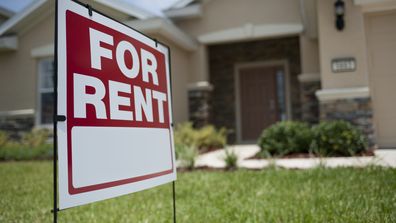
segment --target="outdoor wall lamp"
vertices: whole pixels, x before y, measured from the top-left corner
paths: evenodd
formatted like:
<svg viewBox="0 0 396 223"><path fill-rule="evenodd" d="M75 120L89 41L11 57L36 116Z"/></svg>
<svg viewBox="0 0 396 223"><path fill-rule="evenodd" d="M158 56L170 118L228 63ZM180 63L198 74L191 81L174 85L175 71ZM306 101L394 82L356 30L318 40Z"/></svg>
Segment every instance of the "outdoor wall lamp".
<svg viewBox="0 0 396 223"><path fill-rule="evenodd" d="M337 0L334 5L336 19L335 21L335 25L337 29L337 30L342 31L344 28L345 24L344 20L345 8L345 2L344 4L343 0Z"/></svg>

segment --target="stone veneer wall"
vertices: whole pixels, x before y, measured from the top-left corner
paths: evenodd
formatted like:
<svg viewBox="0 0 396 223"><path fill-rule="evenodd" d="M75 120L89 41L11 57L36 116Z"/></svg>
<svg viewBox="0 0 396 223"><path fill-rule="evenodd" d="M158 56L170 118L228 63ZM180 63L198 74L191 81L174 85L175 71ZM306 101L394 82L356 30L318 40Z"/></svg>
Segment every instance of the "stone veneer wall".
<svg viewBox="0 0 396 223"><path fill-rule="evenodd" d="M319 122L319 102L315 94L317 90L321 89L321 85L320 81L311 81L307 82L300 82L301 100L301 120L307 122L311 124L314 124Z"/></svg>
<svg viewBox="0 0 396 223"><path fill-rule="evenodd" d="M0 117L0 131L5 131L9 133L11 138L16 139L20 139L24 132L25 133L29 131L31 131L34 126L34 115L25 115L23 116L6 116Z"/></svg>
<svg viewBox="0 0 396 223"><path fill-rule="evenodd" d="M300 89L297 75L301 73L299 37L295 36L245 42L231 43L208 46L209 64L209 79L214 88L211 96L210 113L210 121L217 127L225 127L230 130L229 141L231 143L235 142L236 137L235 86L234 77L236 64L282 60L288 60L290 79L290 89L292 112L292 119L300 119L301 115L300 100Z"/></svg>
<svg viewBox="0 0 396 223"><path fill-rule="evenodd" d="M373 146L375 143L374 127L373 122L373 118L372 103L370 98L354 98L352 99L341 99L321 102L320 107L320 116L321 120L344 120L349 122L358 127L367 137L369 141L369 146Z"/></svg>
<svg viewBox="0 0 396 223"><path fill-rule="evenodd" d="M189 121L191 121L192 122L194 127L199 128L210 123L209 117L210 105L210 96L212 88L210 87L207 87L203 88L195 88L189 89L188 93L189 117Z"/></svg>

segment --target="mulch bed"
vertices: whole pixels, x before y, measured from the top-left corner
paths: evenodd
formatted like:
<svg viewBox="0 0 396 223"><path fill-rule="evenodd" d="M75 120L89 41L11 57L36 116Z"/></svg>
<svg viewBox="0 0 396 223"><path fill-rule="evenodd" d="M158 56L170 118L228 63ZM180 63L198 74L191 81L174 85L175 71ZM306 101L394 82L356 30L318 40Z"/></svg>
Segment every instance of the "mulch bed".
<svg viewBox="0 0 396 223"><path fill-rule="evenodd" d="M206 154L204 153L212 152L214 151L224 149L222 148L212 147L210 148L202 148L198 149L198 150L199 155Z"/></svg>
<svg viewBox="0 0 396 223"><path fill-rule="evenodd" d="M301 158L319 158L321 157L314 154L308 153L289 153L291 154L287 154L281 157L275 157L278 158L286 159ZM374 156L374 148L371 148L361 153L355 155L354 157L365 157ZM261 153L258 153L253 156L247 159L265 159L259 154ZM344 156L328 156L325 158L332 157L346 157Z"/></svg>

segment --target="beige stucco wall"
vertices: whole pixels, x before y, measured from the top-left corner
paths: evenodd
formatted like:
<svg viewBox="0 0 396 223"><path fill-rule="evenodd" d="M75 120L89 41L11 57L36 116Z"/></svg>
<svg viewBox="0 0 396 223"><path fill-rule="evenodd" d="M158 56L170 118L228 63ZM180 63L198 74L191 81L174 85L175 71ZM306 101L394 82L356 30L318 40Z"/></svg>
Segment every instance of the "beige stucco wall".
<svg viewBox="0 0 396 223"><path fill-rule="evenodd" d="M209 81L208 60L207 46L203 45L204 44L199 44L197 50L193 52L190 53L189 59L188 61L190 69L188 71L188 82L191 83L202 81Z"/></svg>
<svg viewBox="0 0 396 223"><path fill-rule="evenodd" d="M317 10L317 0L305 0L299 2L303 3L300 5L301 9L301 19L304 26L304 30L300 37L300 47L301 69L301 73L310 75L310 76L314 75L319 78L320 74L320 69L318 37Z"/></svg>
<svg viewBox="0 0 396 223"><path fill-rule="evenodd" d="M173 108L174 114L173 116L176 123L188 120L188 100L187 89L189 66L188 53L181 49L171 44L167 44L171 47L171 64L172 88Z"/></svg>
<svg viewBox="0 0 396 223"><path fill-rule="evenodd" d="M396 9L396 0L354 0L355 4L359 5L362 7L362 11L365 12L380 12L389 10Z"/></svg>
<svg viewBox="0 0 396 223"><path fill-rule="evenodd" d="M368 85L368 73L366 49L366 45L364 25L364 19L361 7L353 4L353 0L345 0L346 7L345 20L345 29L341 32L336 30L335 25L335 21L333 1L324 1L318 1L318 17L319 37L320 59L322 89L342 88L361 87ZM343 73L333 73L331 69L331 60L340 57L353 57L356 59L357 67L356 71Z"/></svg>
<svg viewBox="0 0 396 223"><path fill-rule="evenodd" d="M300 45L301 65L301 69L303 74L317 74L319 75L320 68L319 63L319 56L318 41L317 39L309 38L305 35L300 35Z"/></svg>
<svg viewBox="0 0 396 223"><path fill-rule="evenodd" d="M190 35L196 38L201 35L217 31L234 28L241 27L247 24L259 25L268 24L301 23L299 1L281 0L203 0L202 16L198 18L186 20L176 21L176 25L186 32ZM207 67L207 56L206 47L201 45L197 51L191 54L190 61L190 82L204 81L208 80Z"/></svg>
<svg viewBox="0 0 396 223"><path fill-rule="evenodd" d="M0 52L0 74L1 78L0 85L0 111L6 111L24 109L33 109L36 107L37 89L37 59L31 57L31 50L37 47L53 43L54 31L54 14L52 13L38 22L39 25L21 31L18 35L18 50L10 52Z"/></svg>
<svg viewBox="0 0 396 223"><path fill-rule="evenodd" d="M203 34L215 31L232 28L239 27L249 23L257 25L262 24L301 23L299 7L299 1L281 0L212 0L203 2L203 13L201 18L181 21L176 24L190 34L196 37Z"/></svg>

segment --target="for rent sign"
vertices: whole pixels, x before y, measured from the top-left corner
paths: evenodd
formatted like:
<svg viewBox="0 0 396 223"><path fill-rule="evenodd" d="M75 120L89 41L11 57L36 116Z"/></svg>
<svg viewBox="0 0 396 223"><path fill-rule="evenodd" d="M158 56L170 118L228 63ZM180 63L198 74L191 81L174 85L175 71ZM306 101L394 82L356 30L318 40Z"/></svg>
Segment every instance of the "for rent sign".
<svg viewBox="0 0 396 223"><path fill-rule="evenodd" d="M176 179L173 144L169 67L168 48L126 26L95 12L90 16L86 7L71 1L59 0L58 8L58 115L66 115L66 122L58 122L59 178L59 205L61 209L122 195L152 187L172 181Z"/></svg>

